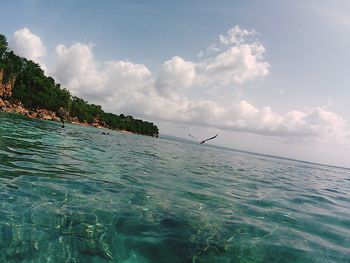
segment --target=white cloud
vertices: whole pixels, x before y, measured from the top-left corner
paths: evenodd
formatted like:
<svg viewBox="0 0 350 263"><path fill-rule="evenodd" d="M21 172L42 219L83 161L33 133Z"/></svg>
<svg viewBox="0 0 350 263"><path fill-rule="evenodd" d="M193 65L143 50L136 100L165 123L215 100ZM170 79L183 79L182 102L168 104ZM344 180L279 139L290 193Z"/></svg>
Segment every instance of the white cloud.
<svg viewBox="0 0 350 263"><path fill-rule="evenodd" d="M153 97L148 100L149 104L145 106L147 110L143 111L145 115L159 118L163 120L167 120L190 124L213 127L233 131L241 131L270 136L282 137L290 139L307 140L324 139L342 142L348 139L348 134L346 127L345 120L334 113L320 108L312 108L302 111L291 111L283 115L272 111L270 107L257 108L248 102L243 100L236 103L230 106L221 105L217 102L210 100L199 100L195 101L184 98L179 101L174 101L159 97Z"/></svg>
<svg viewBox="0 0 350 263"><path fill-rule="evenodd" d="M58 45L55 52L56 56L56 63L51 72L57 79L60 82L68 87L74 94L85 97L87 99L98 101L105 101L110 100L110 97L125 96L145 89L150 80L151 73L146 66L128 61L114 61L100 62L93 57L92 46L80 43L76 43L69 47L62 45ZM117 100L122 100L121 97Z"/></svg>
<svg viewBox="0 0 350 263"><path fill-rule="evenodd" d="M80 89L82 83L95 83L96 87L101 85L101 76L98 75L96 71L96 66L91 48L91 46L80 43L74 43L71 47L67 48L66 46L61 44L57 46L55 51L56 59L56 64L53 73L59 82L61 82L68 86L73 92Z"/></svg>
<svg viewBox="0 0 350 263"><path fill-rule="evenodd" d="M220 43L224 44L225 45L233 44L236 45L240 45L246 42L247 37L251 36L255 36L257 33L253 30L242 29L238 26L236 26L232 28L227 32L227 35L220 35L219 37Z"/></svg>
<svg viewBox="0 0 350 263"><path fill-rule="evenodd" d="M15 53L28 59L36 62L39 63L41 62L41 58L45 56L46 54L46 48L43 43L41 39L36 35L31 32L28 28L24 28L19 30L15 31L12 37L9 42L9 46Z"/></svg>
<svg viewBox="0 0 350 263"><path fill-rule="evenodd" d="M195 63L187 61L180 57L176 56L171 59L165 62L162 66L160 71L156 82L156 86L158 90L162 95L169 96L178 96L181 89L190 87L194 83L196 76L195 67Z"/></svg>
<svg viewBox="0 0 350 263"><path fill-rule="evenodd" d="M201 85L227 86L237 84L243 84L244 82L268 75L270 66L264 59L264 54L266 50L262 43L252 38L258 34L253 30L242 29L238 26L235 26L228 31L226 35L220 35L217 43L210 45L207 51L207 58L198 62L198 71L200 75Z"/></svg>
<svg viewBox="0 0 350 263"><path fill-rule="evenodd" d="M224 88L235 85L242 85L247 81L252 81L257 78L266 76L269 72L269 65L264 59L265 47L257 41L252 41L248 39L257 35L253 32L235 27L224 36L219 36L219 42L213 45L210 52L201 55L198 61L189 61L176 55L161 65L158 72L152 72L144 65L125 60L98 61L94 56L92 46L81 43L76 43L70 46L58 45L55 51L55 64L49 71L61 84L71 90L73 94L87 99L91 102L101 104L105 110L117 113L135 114L168 121L206 126L235 131L241 131L284 138L296 138L296 140L321 139L329 138L340 141L348 137L347 127L344 119L332 112L320 107L292 111L282 114L273 111L270 106L258 107L245 100L233 101L229 104L218 99L212 92L211 97L205 96L208 90ZM38 52L37 47L20 42L28 47L27 54L37 54L33 57L41 58L44 53ZM192 95L194 91L200 91L199 96ZM30 40L39 38L31 34ZM25 50L19 45L19 50Z"/></svg>
<svg viewBox="0 0 350 263"><path fill-rule="evenodd" d="M263 61L263 53L265 52L265 48L260 44L243 44L245 45L231 47L223 52L214 57L210 58L199 64L199 70L201 73L201 79L203 84L212 85L227 86L231 84L242 84L248 80L252 80L258 77L262 77L268 75L269 71L269 64Z"/></svg>
<svg viewBox="0 0 350 263"><path fill-rule="evenodd" d="M162 65L156 81L156 87L161 94L173 97L179 96L180 91L191 86L196 86L205 87L209 89L216 89L240 84L268 75L270 66L264 59L265 48L260 42L247 39L246 37L255 36L257 32L242 29L237 26L228 31L227 36L219 36L219 42L209 46L207 53L201 52L197 61L187 61L183 58L176 56L166 62Z"/></svg>

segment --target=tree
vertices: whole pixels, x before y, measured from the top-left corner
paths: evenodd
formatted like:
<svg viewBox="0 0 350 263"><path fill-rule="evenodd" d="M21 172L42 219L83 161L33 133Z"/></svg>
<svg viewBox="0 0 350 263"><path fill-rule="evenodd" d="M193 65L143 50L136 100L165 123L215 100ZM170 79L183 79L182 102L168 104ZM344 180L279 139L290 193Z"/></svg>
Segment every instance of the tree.
<svg viewBox="0 0 350 263"><path fill-rule="evenodd" d="M0 57L1 59L7 50L8 46L8 44L6 38L4 35L0 34Z"/></svg>

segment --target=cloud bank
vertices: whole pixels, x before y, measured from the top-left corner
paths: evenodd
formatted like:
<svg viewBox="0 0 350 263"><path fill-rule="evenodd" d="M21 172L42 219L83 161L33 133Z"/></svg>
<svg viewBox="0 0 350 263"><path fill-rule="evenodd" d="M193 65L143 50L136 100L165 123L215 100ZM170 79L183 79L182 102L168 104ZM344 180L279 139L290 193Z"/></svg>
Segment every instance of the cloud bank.
<svg viewBox="0 0 350 263"><path fill-rule="evenodd" d="M207 48L205 52L201 52L197 61L191 61L179 56L174 56L160 65L158 70L153 72L145 65L123 60L100 61L94 57L92 45L77 42L69 46L58 44L54 52L55 61L48 71L59 82L74 94L95 103L101 104L105 110L117 113L135 114L168 121L214 127L234 131L242 131L265 135L301 139L315 139L330 138L341 141L348 137L345 120L336 114L321 107L293 110L283 114L275 112L268 106L259 108L246 100L233 101L229 103L223 101L214 94L219 94L222 89L230 90L233 94L237 86L244 88L245 84L264 77L268 75L270 66L264 57L266 50L264 46L257 38L257 33L253 30L248 30L235 26L229 30L227 34L218 36L217 41ZM46 49L39 37L25 28L15 32L10 47L19 54L35 61L41 60L46 53ZM210 90L211 97L204 95ZM194 97L193 92L199 95Z"/></svg>

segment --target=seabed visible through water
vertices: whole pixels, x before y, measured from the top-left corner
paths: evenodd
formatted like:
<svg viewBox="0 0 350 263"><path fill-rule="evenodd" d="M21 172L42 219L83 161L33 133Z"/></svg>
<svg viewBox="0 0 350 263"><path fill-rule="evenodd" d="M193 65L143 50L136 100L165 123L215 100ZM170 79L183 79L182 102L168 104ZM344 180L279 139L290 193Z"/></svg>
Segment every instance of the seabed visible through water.
<svg viewBox="0 0 350 263"><path fill-rule="evenodd" d="M67 124L63 130L58 123L29 119L13 114L0 114L0 262L202 262L350 262L350 170L346 169L243 153L196 144L168 137L156 138L110 131L110 136L102 135L100 129Z"/></svg>

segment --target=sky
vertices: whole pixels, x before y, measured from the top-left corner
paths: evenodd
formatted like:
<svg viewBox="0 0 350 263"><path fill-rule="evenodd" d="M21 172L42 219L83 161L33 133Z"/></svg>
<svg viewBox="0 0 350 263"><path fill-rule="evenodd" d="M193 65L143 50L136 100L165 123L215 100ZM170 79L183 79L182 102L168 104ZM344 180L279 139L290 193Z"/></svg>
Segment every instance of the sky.
<svg viewBox="0 0 350 263"><path fill-rule="evenodd" d="M89 1L85 0L63 1L28 0L24 1L3 1L1 5L0 32L7 37L10 48L18 54L39 63L45 72L73 94L99 105L107 112L122 113L154 122L160 128L160 133L185 138L189 132L199 138L206 138L219 133L219 137L209 143L231 148L326 164L350 167L350 103L350 0L305 0L283 1L278 0L196 1Z"/></svg>

